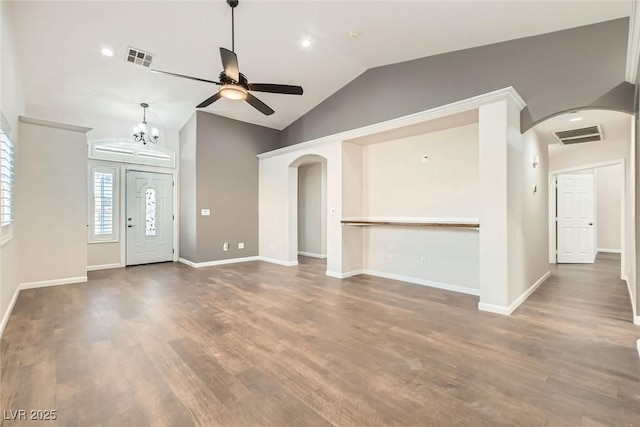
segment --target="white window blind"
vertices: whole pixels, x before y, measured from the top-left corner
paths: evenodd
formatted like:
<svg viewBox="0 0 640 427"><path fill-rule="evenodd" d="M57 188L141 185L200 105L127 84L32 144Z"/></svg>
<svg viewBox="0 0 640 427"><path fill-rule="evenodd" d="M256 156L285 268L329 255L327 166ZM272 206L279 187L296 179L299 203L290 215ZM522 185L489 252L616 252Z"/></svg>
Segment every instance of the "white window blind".
<svg viewBox="0 0 640 427"><path fill-rule="evenodd" d="M94 172L94 231L95 235L109 235L113 234L114 223L113 219L114 215L113 205L114 199L114 176L112 173L98 172Z"/></svg>
<svg viewBox="0 0 640 427"><path fill-rule="evenodd" d="M0 131L0 221L2 226L10 225L13 221L13 187L14 165L14 160L13 145L8 137L5 133Z"/></svg>
<svg viewBox="0 0 640 427"><path fill-rule="evenodd" d="M94 242L117 241L117 220L118 216L117 189L117 168L104 166L93 165L90 169L90 229L91 227L90 241Z"/></svg>

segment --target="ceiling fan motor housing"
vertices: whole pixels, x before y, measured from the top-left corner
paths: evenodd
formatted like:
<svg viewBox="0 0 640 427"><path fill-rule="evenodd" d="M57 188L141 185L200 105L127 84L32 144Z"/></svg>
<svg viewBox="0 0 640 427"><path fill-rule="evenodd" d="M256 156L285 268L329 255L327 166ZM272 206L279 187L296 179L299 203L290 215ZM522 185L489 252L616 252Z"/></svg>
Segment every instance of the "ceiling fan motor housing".
<svg viewBox="0 0 640 427"><path fill-rule="evenodd" d="M239 0L227 0L227 3L233 8L237 7L239 2Z"/></svg>

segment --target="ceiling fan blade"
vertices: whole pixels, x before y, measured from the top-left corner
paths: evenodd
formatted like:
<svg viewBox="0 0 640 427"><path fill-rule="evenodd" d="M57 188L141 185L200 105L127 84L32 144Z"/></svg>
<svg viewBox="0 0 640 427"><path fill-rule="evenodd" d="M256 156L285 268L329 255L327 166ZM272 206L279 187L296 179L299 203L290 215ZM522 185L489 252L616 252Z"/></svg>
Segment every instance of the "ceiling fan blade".
<svg viewBox="0 0 640 427"><path fill-rule="evenodd" d="M230 78L238 82L240 80L238 63L236 53L222 47L220 49L221 58L225 74Z"/></svg>
<svg viewBox="0 0 640 427"><path fill-rule="evenodd" d="M272 93L282 94L299 95L303 95L303 88L299 86L287 85L275 84L253 83L248 86L250 86L250 90L254 91Z"/></svg>
<svg viewBox="0 0 640 427"><path fill-rule="evenodd" d="M221 98L219 91L212 96L207 99L195 107L198 108L204 108L210 105L214 102Z"/></svg>
<svg viewBox="0 0 640 427"><path fill-rule="evenodd" d="M209 83L217 85L220 85L220 83L215 81L204 79L199 78L170 72L158 70L149 70L154 73L165 74L177 77L193 80Z"/></svg>
<svg viewBox="0 0 640 427"><path fill-rule="evenodd" d="M263 102L251 94L249 92L247 95L246 101L255 108L261 112L266 115L270 115L276 112Z"/></svg>

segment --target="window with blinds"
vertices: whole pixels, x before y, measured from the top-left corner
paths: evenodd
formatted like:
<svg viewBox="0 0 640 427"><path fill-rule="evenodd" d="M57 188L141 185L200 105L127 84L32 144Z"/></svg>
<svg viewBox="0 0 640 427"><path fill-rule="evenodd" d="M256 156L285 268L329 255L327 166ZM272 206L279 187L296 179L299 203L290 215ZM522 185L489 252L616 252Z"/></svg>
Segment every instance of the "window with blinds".
<svg viewBox="0 0 640 427"><path fill-rule="evenodd" d="M90 218L91 230L90 241L94 242L117 241L117 219L118 215L117 204L117 167L112 167L92 165L91 169L90 182Z"/></svg>
<svg viewBox="0 0 640 427"><path fill-rule="evenodd" d="M13 145L8 136L4 132L0 131L0 222L2 226L10 225L13 221L13 188L14 166L14 160Z"/></svg>
<svg viewBox="0 0 640 427"><path fill-rule="evenodd" d="M114 175L111 173L99 172L95 172L93 181L94 183L94 235L109 235L113 234L113 219L114 213L113 209L114 187Z"/></svg>

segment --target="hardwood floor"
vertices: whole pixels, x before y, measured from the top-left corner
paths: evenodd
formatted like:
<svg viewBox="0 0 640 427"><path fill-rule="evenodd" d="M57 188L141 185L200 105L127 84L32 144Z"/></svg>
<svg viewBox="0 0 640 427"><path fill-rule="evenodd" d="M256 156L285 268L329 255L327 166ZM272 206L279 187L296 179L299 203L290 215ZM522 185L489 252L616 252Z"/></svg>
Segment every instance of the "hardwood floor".
<svg viewBox="0 0 640 427"><path fill-rule="evenodd" d="M476 297L367 276L341 280L325 277L323 261L302 257L300 267L282 267L257 261L195 270L180 264L153 265L90 273L90 283L22 291L1 341L1 402L4 410L54 409L58 413L56 422L3 421L2 426L35 425L86 426L188 426L192 425L319 426L405 425L444 426L640 426L640 364L636 347L640 327L634 326L626 286L619 278L619 257L600 256L596 265L567 265L552 268L552 277L510 317L478 312Z"/></svg>

